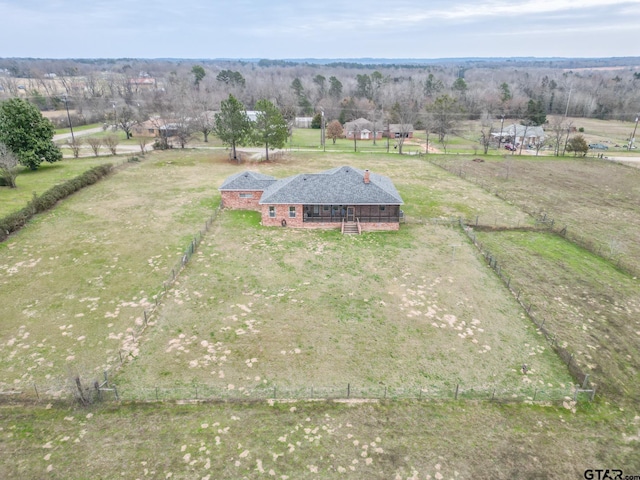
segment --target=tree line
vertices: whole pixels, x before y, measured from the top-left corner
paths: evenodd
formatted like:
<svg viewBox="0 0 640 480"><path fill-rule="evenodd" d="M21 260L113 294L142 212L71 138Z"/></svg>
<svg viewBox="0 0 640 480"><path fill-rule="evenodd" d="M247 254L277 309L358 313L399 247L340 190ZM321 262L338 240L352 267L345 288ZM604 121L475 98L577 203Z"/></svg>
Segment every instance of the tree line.
<svg viewBox="0 0 640 480"><path fill-rule="evenodd" d="M466 119L479 120L482 126L479 140L486 152L494 125L507 121L531 126L544 125L548 114L568 119L575 117L633 120L640 109L640 74L629 59L622 59L620 68L589 68L577 61L548 62L486 61L445 61L426 64L391 64L365 65L349 62L322 64L281 61L182 61L128 59L78 60L0 59L0 101L16 98L27 99L41 111L69 109L69 116L60 118L58 127L99 122L122 129L129 139L136 125L148 120L160 131L171 132L181 148L187 144L194 133L199 133L206 143L212 132L232 146L261 141L267 151L279 147L284 123L289 130L296 116L317 116L322 112L330 138L335 139L340 126L362 117L377 124L411 125L437 138L446 151L448 138L456 132L459 122ZM231 137L215 117L232 104L260 114L259 119ZM559 125L547 125L558 141L554 145L557 154L564 153L571 144L564 134L570 130L570 119ZM59 154L53 149L49 153L32 156L30 161L21 152L19 161L33 169L42 160L51 161ZM169 148L169 136L160 136L156 148ZM401 133L398 144L400 154L404 137ZM593 65L603 66L602 58Z"/></svg>

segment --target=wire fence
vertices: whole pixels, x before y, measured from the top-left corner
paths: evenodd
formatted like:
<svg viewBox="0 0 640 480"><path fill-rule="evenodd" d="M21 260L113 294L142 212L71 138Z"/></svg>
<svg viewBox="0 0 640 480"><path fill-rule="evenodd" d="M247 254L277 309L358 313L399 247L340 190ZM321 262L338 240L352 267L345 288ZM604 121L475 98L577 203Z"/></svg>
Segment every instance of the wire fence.
<svg viewBox="0 0 640 480"><path fill-rule="evenodd" d="M240 402L273 401L390 401L413 400L436 401L482 401L508 403L562 403L572 401L592 401L596 390L582 388L578 385L556 386L530 383L525 385L512 387L495 385L471 386L457 383L423 386L409 386L405 387L373 385L365 386L349 382L341 386L283 386L275 385L251 387L236 387L232 389L227 386L204 384L195 384L179 386L120 386L110 382L106 371L103 381L95 381L90 385L84 385L79 378L72 379L54 396L47 395L45 387L34 384L32 390L5 392L4 400L17 402L47 400L75 401L85 405L103 402L154 402L227 401Z"/></svg>
<svg viewBox="0 0 640 480"><path fill-rule="evenodd" d="M132 401L145 401L229 400L244 401L288 399L309 400L351 399L374 400L388 399L477 400L520 402L553 402L584 399L593 400L596 388L590 386L589 375L584 373L574 359L574 355L565 348L558 345L557 337L545 327L545 321L532 314L532 304L526 305L520 297L522 293L512 285L510 277L505 276L496 257L477 241L474 229L500 229L513 227L481 224L478 217L467 221L460 217L440 218L414 218L409 221L460 227L521 305L531 320L550 343L578 383L567 388L556 388L532 385L521 388L509 388L493 386L472 387L456 384L435 386L391 387L375 386L367 387L350 384L341 387L281 386L231 389L214 385L201 384L185 386L120 387L109 381L109 377L130 359L134 358L138 337L143 334L157 312L161 301L194 255L206 234L216 220L221 208L220 204L207 220L203 228L194 235L178 261L170 268L170 274L153 297L154 303L142 312L142 322L140 326L129 328L115 361L107 361L112 366L104 372L104 379L87 385L78 377L53 385L33 385L33 389L16 390L0 392L0 398L16 400L65 399L72 398L84 404L107 400ZM551 230L555 223L545 216L537 219L535 227L515 227ZM124 164L135 160L128 159Z"/></svg>
<svg viewBox="0 0 640 480"><path fill-rule="evenodd" d="M604 242L593 238L591 235L577 231L565 224L561 226L553 217L543 212L535 212L528 209L514 198L510 198L507 193L487 180L470 175L463 169L462 165L427 157L429 162L463 179L481 187L489 193L507 202L518 204L518 208L535 219L535 226L527 229L542 229L563 237L569 241L583 248L593 254L605 259L621 271L634 275L640 275L635 262L625 259L622 251L615 241ZM465 220L466 225L473 224L471 220ZM491 228L491 226L484 224L480 228Z"/></svg>
<svg viewBox="0 0 640 480"><path fill-rule="evenodd" d="M523 402L557 402L582 399L582 391L574 386L563 388L528 386L523 388L487 387L468 387L461 384L424 387L403 387L363 386L349 383L342 386L306 386L298 387L273 385L268 387L248 388L235 388L231 390L225 387L200 384L182 387L164 387L123 389L119 394L120 400L143 401L218 400L252 401L259 400L467 400Z"/></svg>

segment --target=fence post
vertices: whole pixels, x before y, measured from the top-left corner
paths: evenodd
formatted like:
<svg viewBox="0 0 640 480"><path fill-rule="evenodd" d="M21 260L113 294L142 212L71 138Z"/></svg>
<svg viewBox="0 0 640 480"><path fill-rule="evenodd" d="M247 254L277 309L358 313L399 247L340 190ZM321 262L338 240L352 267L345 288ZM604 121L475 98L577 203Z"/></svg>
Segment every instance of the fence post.
<svg viewBox="0 0 640 480"><path fill-rule="evenodd" d="M122 352L122 350L119 350L119 356L121 364L123 363Z"/></svg>
<svg viewBox="0 0 640 480"><path fill-rule="evenodd" d="M277 395L277 388L274 384L274 389L273 398L276 399Z"/></svg>
<svg viewBox="0 0 640 480"><path fill-rule="evenodd" d="M589 374L585 374L585 376L583 382L582 388L585 389L587 388L589 378Z"/></svg>
<svg viewBox="0 0 640 480"><path fill-rule="evenodd" d="M350 383L348 383L347 388L347 398L350 398Z"/></svg>
<svg viewBox="0 0 640 480"><path fill-rule="evenodd" d="M155 389L155 393L156 401L158 401L159 400L158 395L158 388L156 385Z"/></svg>
<svg viewBox="0 0 640 480"><path fill-rule="evenodd" d="M118 395L117 387L114 385L113 387L115 396L117 401L119 401L119 393Z"/></svg>
<svg viewBox="0 0 640 480"><path fill-rule="evenodd" d="M40 399L36 383L33 384L36 395L38 400Z"/></svg>
<svg viewBox="0 0 640 480"><path fill-rule="evenodd" d="M533 401L537 400L536 399L537 393L537 386L534 390Z"/></svg>
<svg viewBox="0 0 640 480"><path fill-rule="evenodd" d="M595 394L596 388L594 387L591 391L590 401L593 402Z"/></svg>
<svg viewBox="0 0 640 480"><path fill-rule="evenodd" d="M459 384L456 384L456 387L454 399L457 400L458 396L459 388Z"/></svg>
<svg viewBox="0 0 640 480"><path fill-rule="evenodd" d="M148 323L147 312L148 311L144 310L143 309L144 319L145 326L147 326Z"/></svg>

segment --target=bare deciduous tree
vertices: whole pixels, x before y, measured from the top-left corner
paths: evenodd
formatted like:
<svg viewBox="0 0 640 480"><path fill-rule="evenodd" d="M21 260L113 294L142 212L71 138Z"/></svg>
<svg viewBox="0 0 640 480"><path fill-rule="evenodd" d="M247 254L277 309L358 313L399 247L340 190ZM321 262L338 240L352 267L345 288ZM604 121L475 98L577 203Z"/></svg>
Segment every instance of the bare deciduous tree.
<svg viewBox="0 0 640 480"><path fill-rule="evenodd" d="M112 155L116 155L117 154L116 150L119 143L119 142L118 138L114 135L110 135L104 138L104 144L109 150Z"/></svg>
<svg viewBox="0 0 640 480"><path fill-rule="evenodd" d="M143 156L146 152L146 147L149 141L147 137L140 137L138 138L138 142L141 152L141 153Z"/></svg>
<svg viewBox="0 0 640 480"><path fill-rule="evenodd" d="M463 110L456 99L446 94L437 98L427 109L433 116L434 122L434 131L438 136L439 141L442 145L446 154L447 141L449 136L456 133L460 119Z"/></svg>
<svg viewBox="0 0 640 480"><path fill-rule="evenodd" d="M492 136L492 121L491 117L488 112L484 112L481 116L480 122L481 126L480 137L480 142L483 148L484 154L487 155L489 147L491 142Z"/></svg>
<svg viewBox="0 0 640 480"><path fill-rule="evenodd" d="M82 139L73 137L74 138L67 141L67 145L71 148L74 158L78 158L82 144Z"/></svg>
<svg viewBox="0 0 640 480"><path fill-rule="evenodd" d="M99 151L102 144L103 143L101 138L97 137L90 137L86 139L87 143L91 148L95 157L99 156Z"/></svg>
<svg viewBox="0 0 640 480"><path fill-rule="evenodd" d="M0 143L0 185L4 185L12 188L16 188L16 178L20 170L18 157L2 143Z"/></svg>

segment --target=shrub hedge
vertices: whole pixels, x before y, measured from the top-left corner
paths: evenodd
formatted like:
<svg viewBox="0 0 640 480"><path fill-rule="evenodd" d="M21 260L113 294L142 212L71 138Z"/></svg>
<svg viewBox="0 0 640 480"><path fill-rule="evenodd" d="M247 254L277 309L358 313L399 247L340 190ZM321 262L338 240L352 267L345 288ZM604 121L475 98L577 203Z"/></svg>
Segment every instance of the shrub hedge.
<svg viewBox="0 0 640 480"><path fill-rule="evenodd" d="M34 215L48 210L54 206L59 200L63 199L87 186L94 184L112 171L113 164L104 164L92 168L79 176L51 188L39 196L34 193L33 199L22 209L16 212L10 214L0 219L0 242L5 240L12 233L16 232L26 224Z"/></svg>

